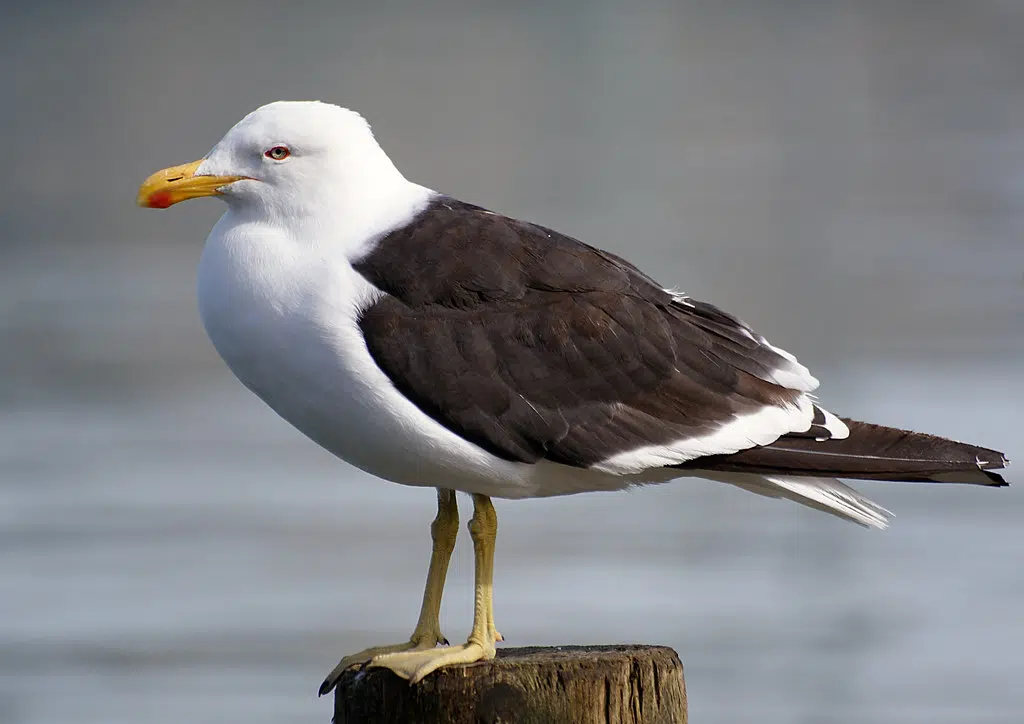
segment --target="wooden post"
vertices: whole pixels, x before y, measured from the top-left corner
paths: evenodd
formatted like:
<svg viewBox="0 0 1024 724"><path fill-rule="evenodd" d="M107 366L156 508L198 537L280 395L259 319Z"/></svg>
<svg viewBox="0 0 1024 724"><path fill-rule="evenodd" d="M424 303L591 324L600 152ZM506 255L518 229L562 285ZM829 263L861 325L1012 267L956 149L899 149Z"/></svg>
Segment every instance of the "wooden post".
<svg viewBox="0 0 1024 724"><path fill-rule="evenodd" d="M499 649L495 661L442 669L413 686L385 669L351 670L342 675L335 693L335 724L687 724L686 697L682 665L675 651L663 646L606 646Z"/></svg>

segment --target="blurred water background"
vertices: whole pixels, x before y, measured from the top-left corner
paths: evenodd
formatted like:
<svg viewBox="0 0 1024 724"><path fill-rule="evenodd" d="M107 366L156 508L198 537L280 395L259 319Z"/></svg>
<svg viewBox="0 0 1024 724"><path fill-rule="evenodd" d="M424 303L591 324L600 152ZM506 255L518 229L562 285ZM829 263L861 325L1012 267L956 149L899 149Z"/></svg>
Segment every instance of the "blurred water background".
<svg viewBox="0 0 1024 724"><path fill-rule="evenodd" d="M2 5L0 31L0 723L329 722L332 704L314 697L319 680L344 652L406 638L415 619L427 557L433 493L383 484L333 459L285 425L233 380L203 336L194 305L194 271L203 239L221 210L217 202L191 203L159 214L133 208L136 186L151 170L201 156L241 115L269 100L321 98L362 110L399 166L414 180L512 215L528 217L625 255L666 283L731 310L802 359L824 382L820 396L838 413L977 441L1024 459L1020 420L1024 399L1024 4L1012 0L851 2L801 1L430 3L82 3L49 1ZM634 493L499 504L496 616L509 645L644 642L674 645L685 663L694 723L1019 722L1024 710L1024 500L1019 489L860 484L897 515L890 532L869 532L813 512L694 479ZM453 641L465 636L471 616L471 556L464 532L449 581L441 623Z"/></svg>

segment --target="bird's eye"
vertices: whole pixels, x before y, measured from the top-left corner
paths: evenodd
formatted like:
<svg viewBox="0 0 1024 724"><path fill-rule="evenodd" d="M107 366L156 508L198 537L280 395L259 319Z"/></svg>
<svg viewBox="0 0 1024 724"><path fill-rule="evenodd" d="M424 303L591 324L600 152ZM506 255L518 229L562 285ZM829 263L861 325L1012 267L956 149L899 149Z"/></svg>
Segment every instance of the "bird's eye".
<svg viewBox="0 0 1024 724"><path fill-rule="evenodd" d="M290 154L290 150L285 146L278 145L280 146L275 146L267 150L264 154L267 158L278 161L288 158Z"/></svg>

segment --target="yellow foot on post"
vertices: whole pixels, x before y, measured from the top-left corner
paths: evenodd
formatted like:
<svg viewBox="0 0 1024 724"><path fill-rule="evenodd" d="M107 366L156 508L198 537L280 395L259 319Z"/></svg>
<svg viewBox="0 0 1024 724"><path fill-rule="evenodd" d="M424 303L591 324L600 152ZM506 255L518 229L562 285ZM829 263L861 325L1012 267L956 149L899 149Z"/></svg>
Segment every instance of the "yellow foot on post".
<svg viewBox="0 0 1024 724"><path fill-rule="evenodd" d="M470 641L465 644L441 649L411 651L378 655L367 664L367 668L386 668L413 684L417 683L430 673L442 667L493 660L496 654L494 642L484 643Z"/></svg>
<svg viewBox="0 0 1024 724"><path fill-rule="evenodd" d="M448 642L439 632L434 635L419 636L415 635L409 641L402 643L368 648L357 653L344 657L331 671L320 686L319 695L322 696L328 693L334 688L344 671L350 668L370 663L379 657L402 653L409 653L430 652L439 644L447 646Z"/></svg>

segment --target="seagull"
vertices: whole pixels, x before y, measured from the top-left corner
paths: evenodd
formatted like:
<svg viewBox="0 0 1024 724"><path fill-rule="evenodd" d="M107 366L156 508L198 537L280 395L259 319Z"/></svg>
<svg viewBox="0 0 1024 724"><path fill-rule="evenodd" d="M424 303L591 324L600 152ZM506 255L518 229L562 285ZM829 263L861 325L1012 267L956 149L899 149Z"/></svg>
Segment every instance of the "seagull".
<svg viewBox="0 0 1024 724"><path fill-rule="evenodd" d="M888 512L837 478L1007 485L996 471L1009 463L1001 452L943 438L841 418L821 407L812 393L819 383L797 359L719 308L664 287L624 259L543 226L505 216L408 181L377 143L366 120L354 111L326 103L277 101L259 108L242 119L200 160L158 171L143 182L136 201L143 207L165 208L191 198L218 196L228 207L207 238L198 269L198 309L210 340L234 375L286 421L340 459L389 482L437 488L437 514L431 526L432 550L418 623L407 642L370 648L343 658L319 688L327 694L350 666L383 667L414 683L441 667L491 660L501 639L493 620L492 589L497 518L491 498L522 499L621 489L697 476L809 506L865 526L885 528ZM475 510L468 526L474 549L474 612L471 632L465 644L448 647L437 617L459 523L455 491L471 494Z"/></svg>

